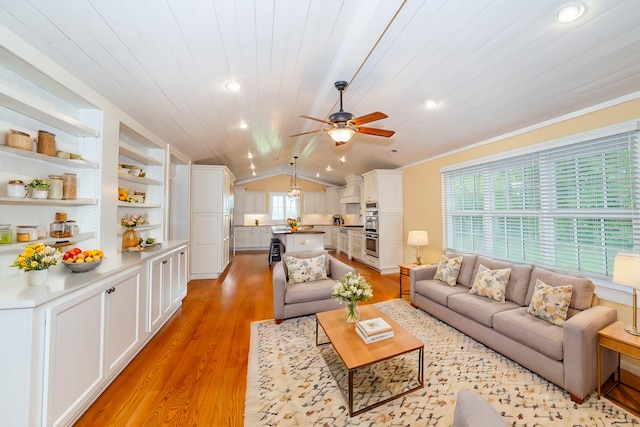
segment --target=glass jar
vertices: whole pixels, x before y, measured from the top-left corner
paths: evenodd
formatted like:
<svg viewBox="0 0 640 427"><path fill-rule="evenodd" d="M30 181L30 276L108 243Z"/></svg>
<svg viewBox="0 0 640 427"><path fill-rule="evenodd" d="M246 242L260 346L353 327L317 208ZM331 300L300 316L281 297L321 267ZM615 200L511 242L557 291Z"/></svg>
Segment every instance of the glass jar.
<svg viewBox="0 0 640 427"><path fill-rule="evenodd" d="M0 224L0 244L7 244L12 243L12 234L11 225L9 224Z"/></svg>
<svg viewBox="0 0 640 427"><path fill-rule="evenodd" d="M38 239L38 233L37 226L17 226L17 230L16 233L18 242L25 242L34 241Z"/></svg>
<svg viewBox="0 0 640 427"><path fill-rule="evenodd" d="M58 175L49 175L49 180L50 184L48 194L48 199L60 200L63 196L63 177Z"/></svg>
<svg viewBox="0 0 640 427"><path fill-rule="evenodd" d="M68 173L64 173L63 178L63 192L62 199L67 200L75 200L77 197L77 179L76 174Z"/></svg>
<svg viewBox="0 0 640 427"><path fill-rule="evenodd" d="M75 220L67 220L65 223L64 228L64 232L70 236L74 236L79 233L78 232L78 226Z"/></svg>
<svg viewBox="0 0 640 427"><path fill-rule="evenodd" d="M128 251L135 251L139 250L138 246L139 242L139 238L137 233L134 228L128 228L123 232L122 242L122 246L123 252Z"/></svg>
<svg viewBox="0 0 640 427"><path fill-rule="evenodd" d="M7 186L7 196L17 198L24 198L27 194L27 190L23 181L19 180L9 180Z"/></svg>

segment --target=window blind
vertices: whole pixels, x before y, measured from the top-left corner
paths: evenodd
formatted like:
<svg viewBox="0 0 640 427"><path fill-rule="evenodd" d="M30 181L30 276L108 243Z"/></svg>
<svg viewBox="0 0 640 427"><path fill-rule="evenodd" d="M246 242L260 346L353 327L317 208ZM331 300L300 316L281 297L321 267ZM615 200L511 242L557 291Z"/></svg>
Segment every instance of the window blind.
<svg viewBox="0 0 640 427"><path fill-rule="evenodd" d="M480 253L506 260L530 263L603 278L612 276L614 256L619 252L632 252L640 248L640 222L637 199L640 182L640 132L632 131L448 171L442 173L444 221L444 244L447 249Z"/></svg>

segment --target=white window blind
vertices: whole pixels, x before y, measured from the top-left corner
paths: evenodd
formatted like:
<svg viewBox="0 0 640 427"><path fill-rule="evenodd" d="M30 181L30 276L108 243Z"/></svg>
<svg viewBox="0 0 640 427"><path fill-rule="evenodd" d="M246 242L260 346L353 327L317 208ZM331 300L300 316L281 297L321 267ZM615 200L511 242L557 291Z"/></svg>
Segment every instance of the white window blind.
<svg viewBox="0 0 640 427"><path fill-rule="evenodd" d="M510 261L531 263L602 278L611 277L615 253L640 250L640 221L638 206L638 197L640 185L640 132L633 131L495 161L443 172L444 244L447 249L479 253Z"/></svg>

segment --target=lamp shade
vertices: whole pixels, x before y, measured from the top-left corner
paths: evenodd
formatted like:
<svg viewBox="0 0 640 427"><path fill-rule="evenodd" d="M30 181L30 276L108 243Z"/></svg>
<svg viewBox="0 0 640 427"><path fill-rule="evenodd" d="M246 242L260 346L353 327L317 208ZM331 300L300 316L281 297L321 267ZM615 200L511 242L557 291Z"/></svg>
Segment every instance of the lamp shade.
<svg viewBox="0 0 640 427"><path fill-rule="evenodd" d="M349 141L356 131L350 128L340 127L335 128L331 128L328 132L332 139L336 142L341 142L343 143Z"/></svg>
<svg viewBox="0 0 640 427"><path fill-rule="evenodd" d="M613 281L615 283L631 287L636 289L640 289L640 254L624 253L618 253L615 258L614 266Z"/></svg>
<svg viewBox="0 0 640 427"><path fill-rule="evenodd" d="M427 231L410 231L408 235L407 244L411 246L424 246L428 245L428 235Z"/></svg>

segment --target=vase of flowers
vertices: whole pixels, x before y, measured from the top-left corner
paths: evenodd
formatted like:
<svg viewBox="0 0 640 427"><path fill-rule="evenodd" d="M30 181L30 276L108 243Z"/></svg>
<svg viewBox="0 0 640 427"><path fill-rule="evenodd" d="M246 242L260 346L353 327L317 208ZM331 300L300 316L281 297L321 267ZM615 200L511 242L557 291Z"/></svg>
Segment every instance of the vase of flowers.
<svg viewBox="0 0 640 427"><path fill-rule="evenodd" d="M126 215L121 218L121 225L127 228L126 229L123 234L122 240L122 244L123 252L126 251L139 250L139 246L140 240L138 235L135 229L136 226L144 224L145 220L143 216L139 214L135 214L133 215Z"/></svg>
<svg viewBox="0 0 640 427"><path fill-rule="evenodd" d="M17 256L12 266L23 270L29 274L28 278L31 285L39 285L45 283L47 276L48 268L57 264L62 257L61 253L56 247L47 246L42 243L35 243L27 246L20 255Z"/></svg>
<svg viewBox="0 0 640 427"><path fill-rule="evenodd" d="M288 224L292 232L296 232L298 229L297 224L297 220L292 218L288 218L287 221Z"/></svg>
<svg viewBox="0 0 640 427"><path fill-rule="evenodd" d="M30 197L36 199L47 199L48 195L48 191L50 184L48 181L37 178L35 178L26 185L30 190Z"/></svg>
<svg viewBox="0 0 640 427"><path fill-rule="evenodd" d="M337 282L332 291L332 297L342 305L343 301L346 305L345 310L346 310L345 319L346 323L356 323L359 319L359 312L357 304L360 301L368 301L373 296L371 286L363 276L358 273L349 272Z"/></svg>

